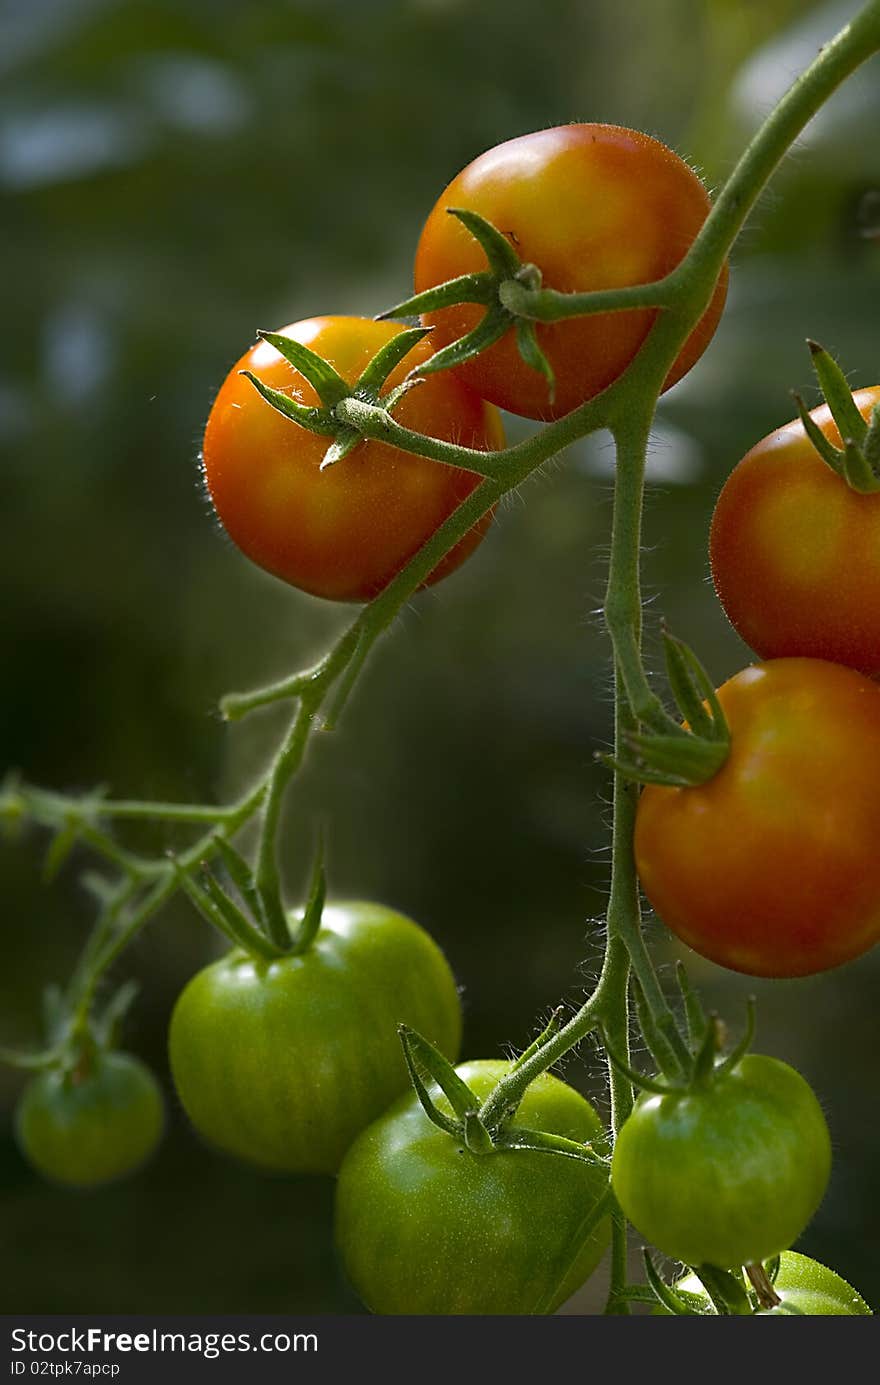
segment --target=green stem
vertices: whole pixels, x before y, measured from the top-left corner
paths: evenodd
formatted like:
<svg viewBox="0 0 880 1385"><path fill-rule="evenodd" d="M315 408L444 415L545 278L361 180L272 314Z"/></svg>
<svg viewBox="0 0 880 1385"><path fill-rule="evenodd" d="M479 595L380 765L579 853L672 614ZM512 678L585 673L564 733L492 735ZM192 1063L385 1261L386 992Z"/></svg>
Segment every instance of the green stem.
<svg viewBox="0 0 880 1385"><path fill-rule="evenodd" d="M290 949L292 941L282 902L277 860L277 840L284 795L289 782L303 760L315 709L316 698L303 696L285 738L273 763L268 778L255 874L256 887L264 908L268 933L272 942L285 951Z"/></svg>
<svg viewBox="0 0 880 1385"><path fill-rule="evenodd" d="M719 195L693 247L679 269L707 273L713 280L733 243L775 169L807 124L844 80L880 49L880 0L871 0L853 20L821 48L815 62L798 77L760 128L740 159Z"/></svg>

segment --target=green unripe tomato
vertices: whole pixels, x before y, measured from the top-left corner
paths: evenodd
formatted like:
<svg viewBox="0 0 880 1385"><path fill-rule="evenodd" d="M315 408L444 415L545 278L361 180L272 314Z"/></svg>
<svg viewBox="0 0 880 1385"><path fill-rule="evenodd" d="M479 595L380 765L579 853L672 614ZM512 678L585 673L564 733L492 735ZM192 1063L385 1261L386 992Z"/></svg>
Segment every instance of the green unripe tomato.
<svg viewBox="0 0 880 1385"><path fill-rule="evenodd" d="M402 1315L551 1314L581 1286L598 1264L610 1236L607 1216L585 1237L584 1226L608 1183L606 1170L565 1157L527 1150L498 1150L476 1155L428 1120L414 1092L404 1096L358 1138L344 1159L336 1189L336 1239L348 1278L366 1306L376 1313ZM602 1126L590 1103L566 1084L545 1073L528 1088L515 1118L517 1124L587 1142L599 1135ZM456 1070L481 1101L509 1069L505 1062L477 1061L462 1065ZM431 1093L441 1109L451 1109L437 1090Z"/></svg>
<svg viewBox="0 0 880 1385"><path fill-rule="evenodd" d="M827 1186L831 1162L830 1137L822 1110L808 1083L791 1067L773 1058L748 1054L731 1070L681 1094L642 1096L618 1135L612 1162L612 1184L622 1211L644 1237L670 1258L695 1266L706 1264L728 1269L769 1259L797 1239L818 1207Z"/></svg>
<svg viewBox="0 0 880 1385"><path fill-rule="evenodd" d="M836 1272L817 1261L793 1251L786 1251L781 1254L778 1272L773 1283L774 1290L782 1301L779 1306L761 1311L759 1315L772 1316L799 1314L804 1315L872 1315L872 1310L856 1290Z"/></svg>
<svg viewBox="0 0 880 1385"><path fill-rule="evenodd" d="M178 1094L193 1125L209 1142L244 1160L266 1168L295 1173L335 1173L350 1142L408 1086L408 1078L397 1028L401 1022L419 1031L453 1061L461 1040L461 1008L454 977L441 951L427 933L408 918L376 903L326 904L316 939L305 953L265 963L237 950L199 972L186 986L173 1010L169 1037L171 1069Z"/></svg>
<svg viewBox="0 0 880 1385"><path fill-rule="evenodd" d="M49 1068L27 1084L15 1113L16 1136L23 1154L36 1169L55 1182L84 1188L106 1183L130 1174L152 1154L161 1137L164 1121L164 1104L159 1086L151 1071L140 1060L126 1053L97 1051L73 1073Z"/></svg>
<svg viewBox="0 0 880 1385"><path fill-rule="evenodd" d="M798 1315L872 1315L872 1310L856 1290L834 1271L817 1261L794 1251L783 1251L780 1256L778 1271L772 1286L782 1302L776 1307L759 1311L756 1315L765 1316ZM695 1296L705 1303L707 1312L711 1311L708 1298L697 1274L689 1274L675 1284L675 1289ZM658 1304L654 1311L655 1315L669 1315L668 1310Z"/></svg>

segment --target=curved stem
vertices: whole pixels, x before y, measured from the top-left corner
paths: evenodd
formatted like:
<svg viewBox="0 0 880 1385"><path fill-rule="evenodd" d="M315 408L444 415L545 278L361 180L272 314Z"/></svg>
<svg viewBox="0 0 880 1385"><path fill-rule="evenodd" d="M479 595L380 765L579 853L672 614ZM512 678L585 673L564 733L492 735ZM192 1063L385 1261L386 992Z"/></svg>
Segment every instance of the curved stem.
<svg viewBox="0 0 880 1385"><path fill-rule="evenodd" d="M255 874L256 887L264 908L269 935L273 943L284 950L290 950L292 940L282 904L276 856L278 831L285 789L303 760L313 717L313 699L303 697L283 743L274 761L268 778Z"/></svg>

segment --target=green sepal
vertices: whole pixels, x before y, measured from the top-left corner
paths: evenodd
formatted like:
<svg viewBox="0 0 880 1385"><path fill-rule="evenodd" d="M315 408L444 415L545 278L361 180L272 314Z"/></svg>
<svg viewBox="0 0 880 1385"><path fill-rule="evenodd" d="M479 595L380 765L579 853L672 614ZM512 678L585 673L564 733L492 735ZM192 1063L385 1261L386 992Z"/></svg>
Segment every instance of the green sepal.
<svg viewBox="0 0 880 1385"><path fill-rule="evenodd" d="M260 926L264 925L261 899L256 884L251 866L226 837L218 833L213 836L212 844L216 849L233 883L240 893L245 903Z"/></svg>
<svg viewBox="0 0 880 1385"><path fill-rule="evenodd" d="M779 1271L781 1263L781 1256L777 1254L769 1260L764 1263L764 1268L769 1280L771 1284L775 1284Z"/></svg>
<svg viewBox="0 0 880 1385"><path fill-rule="evenodd" d="M459 276L416 294L376 316L376 320L385 320L396 317L407 317L429 312L466 302L470 302L487 306L496 300L497 294L497 280L495 275L487 269Z"/></svg>
<svg viewBox="0 0 880 1385"><path fill-rule="evenodd" d="M357 381L351 393L368 396L371 400L378 395L383 385L391 373L425 336L434 329L427 327L415 327L401 331L386 343L371 360Z"/></svg>
<svg viewBox="0 0 880 1385"><path fill-rule="evenodd" d="M546 1026L530 1045L511 1063L511 1071L516 1071L552 1038L560 1030L565 1014L565 1007L559 1005L552 1013Z"/></svg>
<svg viewBox="0 0 880 1385"><path fill-rule="evenodd" d="M637 978L633 974L631 984L639 1028L646 1045L663 1077L674 1079L679 1076L686 1061L687 1054L679 1055L673 1042L656 1022L646 1001L643 989ZM676 1034L679 1044L682 1048L680 1037Z"/></svg>
<svg viewBox="0 0 880 1385"><path fill-rule="evenodd" d="M729 745L730 737L729 729L712 681L694 651L683 641L675 637L664 625L662 635L668 680L676 703L694 736Z"/></svg>
<svg viewBox="0 0 880 1385"><path fill-rule="evenodd" d="M748 996L746 1003L747 1018L745 1031L729 1055L722 1060L716 1067L716 1074L720 1076L732 1070L741 1060L750 1049L753 1041L756 1027L756 1000L754 996Z"/></svg>
<svg viewBox="0 0 880 1385"><path fill-rule="evenodd" d="M647 1077L633 1068L621 1058L609 1044L604 1031L601 1032L602 1044L607 1057L612 1066L632 1083L637 1089L654 1094L664 1096L682 1092L686 1089L680 1084L663 1082Z"/></svg>
<svg viewBox="0 0 880 1385"><path fill-rule="evenodd" d="M867 432L864 439L862 447L863 455L874 473L880 472L880 402L873 407Z"/></svg>
<svg viewBox="0 0 880 1385"><path fill-rule="evenodd" d="M205 890L211 902L226 922L230 934L240 945L250 952L274 958L285 954L284 950L280 948L249 920L243 912L226 893L211 872L206 863L202 863L201 871Z"/></svg>
<svg viewBox="0 0 880 1385"><path fill-rule="evenodd" d="M301 923L294 937L291 951L296 955L301 955L312 945L320 929L326 897L326 883L323 829L319 829L313 859L308 896Z"/></svg>
<svg viewBox="0 0 880 1385"><path fill-rule="evenodd" d="M551 405L555 400L556 384L555 373L538 341L535 325L532 321L525 319L518 319L516 323L516 331L518 351L525 364L544 377L548 386L548 401Z"/></svg>
<svg viewBox="0 0 880 1385"><path fill-rule="evenodd" d="M683 1294L666 1284L658 1272L648 1249L643 1247L642 1251L646 1275L650 1287L660 1304L672 1315L705 1315L705 1307L699 1308L694 1306L702 1302L696 1295Z"/></svg>
<svg viewBox="0 0 880 1385"><path fill-rule="evenodd" d="M117 988L99 1013L92 1018L92 1032L99 1046L104 1049L111 1049L117 1047L121 1034L122 1024L140 990L140 985L136 980L130 979Z"/></svg>
<svg viewBox="0 0 880 1385"><path fill-rule="evenodd" d="M486 255L489 266L498 278L514 277L522 268L522 261L514 249L509 239L490 222L477 213L469 209L448 207L446 211L463 225L478 242Z"/></svg>
<svg viewBox="0 0 880 1385"><path fill-rule="evenodd" d="M78 816L68 820L53 836L43 861L42 878L45 885L52 882L68 859L78 839L81 824Z"/></svg>
<svg viewBox="0 0 880 1385"><path fill-rule="evenodd" d="M631 759L597 751L593 757L613 772L632 782L643 784L654 784L669 787L691 787L690 781L680 776L652 769Z"/></svg>
<svg viewBox="0 0 880 1385"><path fill-rule="evenodd" d="M797 392L792 392L792 396L796 404L800 421L808 438L814 449L832 470L839 476L843 476L842 465L842 452L831 443L813 419L802 398Z"/></svg>
<svg viewBox="0 0 880 1385"><path fill-rule="evenodd" d="M283 334L261 331L257 335L278 351L313 387L326 408L331 409L342 399L351 393L351 388L330 363L303 344Z"/></svg>
<svg viewBox="0 0 880 1385"><path fill-rule="evenodd" d="M696 786L710 780L722 768L729 754L729 745L717 740L710 740L685 732L681 735L632 732L626 735L625 742L628 748L636 753L635 766L666 776L666 782L682 786ZM638 772L631 777L641 777Z"/></svg>
<svg viewBox="0 0 880 1385"><path fill-rule="evenodd" d="M482 1121L477 1110L470 1110L464 1114L462 1123L464 1143L470 1152L477 1154L492 1153L495 1147L492 1138Z"/></svg>
<svg viewBox="0 0 880 1385"><path fill-rule="evenodd" d="M841 457L842 475L851 489L860 494L867 495L875 493L880 489L880 481L870 465L862 449L847 438Z"/></svg>
<svg viewBox="0 0 880 1385"><path fill-rule="evenodd" d="M868 429L867 425L854 401L851 389L841 368L831 355L815 341L808 339L807 344L811 354L813 367L821 389L841 437L844 442L848 440L857 446L863 442Z"/></svg>
<svg viewBox="0 0 880 1385"><path fill-rule="evenodd" d="M676 963L676 976L678 986L683 1002L690 1046L694 1054L698 1051L704 1040L709 1021L699 996L691 985L683 962L679 959Z"/></svg>
<svg viewBox="0 0 880 1385"><path fill-rule="evenodd" d="M394 409L404 396L424 382L422 377L418 375L411 375L381 398L380 405L388 414L392 414Z"/></svg>
<svg viewBox="0 0 880 1385"><path fill-rule="evenodd" d="M549 1153L577 1160L584 1163L607 1170L610 1162L594 1150L591 1144L580 1143L559 1135L513 1126L507 1128L496 1137L496 1147L500 1149L515 1149Z"/></svg>
<svg viewBox="0 0 880 1385"><path fill-rule="evenodd" d="M118 889L118 884L110 880L99 871L91 870L84 870L79 876L79 883L93 898L97 903L103 907L107 906L116 896Z"/></svg>
<svg viewBox="0 0 880 1385"><path fill-rule="evenodd" d="M735 1274L709 1265L691 1266L691 1268L705 1288L707 1294L720 1315L751 1315L753 1310L744 1286Z"/></svg>
<svg viewBox="0 0 880 1385"><path fill-rule="evenodd" d="M692 1079L694 1083L707 1082L711 1080L715 1072L717 1055L723 1045L725 1034L725 1028L718 1015L713 1012L708 1017L708 1023L702 1044L694 1056L693 1074Z"/></svg>
<svg viewBox="0 0 880 1385"><path fill-rule="evenodd" d="M49 983L43 988L41 997L42 1005L43 1029L51 1048L62 1039L67 1030L69 1022L69 1009L64 991L56 983Z"/></svg>
<svg viewBox="0 0 880 1385"><path fill-rule="evenodd" d="M354 428L341 428L338 434L325 453L320 463L319 470L323 472L345 458L359 446L363 440L362 435Z"/></svg>
<svg viewBox="0 0 880 1385"><path fill-rule="evenodd" d="M487 349L502 337L511 325L512 319L505 309L496 304L489 307L480 321L472 330L432 355L429 359L418 367L418 374L423 376L461 365Z"/></svg>
<svg viewBox="0 0 880 1385"><path fill-rule="evenodd" d="M465 1082L459 1077L451 1063L426 1039L416 1031L402 1024L398 1029L409 1068L434 1081L444 1093L459 1121L464 1121L465 1117L479 1110L480 1103Z"/></svg>
<svg viewBox="0 0 880 1385"><path fill-rule="evenodd" d="M24 1052L0 1046L0 1064L26 1071L40 1071L60 1064L64 1051L61 1046L37 1052Z"/></svg>
<svg viewBox="0 0 880 1385"><path fill-rule="evenodd" d="M201 889L173 856L171 862L178 886L206 921L214 927L234 945L263 960L270 961L284 954L250 923L223 892L206 870L204 874L207 889Z"/></svg>
<svg viewBox="0 0 880 1385"><path fill-rule="evenodd" d="M398 1030L409 1075L418 1099L428 1119L439 1128L459 1140L463 1134L461 1123L450 1118L436 1106L422 1077L421 1065L417 1061L412 1040L419 1037L405 1026L400 1024ZM472 1098L469 1106L473 1108Z"/></svg>
<svg viewBox="0 0 880 1385"><path fill-rule="evenodd" d="M307 430L316 434L332 436L336 431L338 426L329 411L301 404L282 391L270 387L251 371L246 370L239 372L252 383L262 397L276 410Z"/></svg>

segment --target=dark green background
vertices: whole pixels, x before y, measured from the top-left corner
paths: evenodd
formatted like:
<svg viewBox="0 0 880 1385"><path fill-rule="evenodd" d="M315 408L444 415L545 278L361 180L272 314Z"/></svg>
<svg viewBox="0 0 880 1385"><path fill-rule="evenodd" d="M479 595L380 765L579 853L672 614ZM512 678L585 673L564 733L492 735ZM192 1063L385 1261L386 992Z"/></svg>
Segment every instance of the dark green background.
<svg viewBox="0 0 880 1385"><path fill-rule="evenodd" d="M810 6L790 0L534 0L416 0L392 2L8 0L0 6L0 247L2 251L2 759L33 781L73 791L101 781L119 795L195 799L229 795L245 782L276 729L271 716L225 731L212 711L222 693L282 675L325 646L348 612L301 596L248 565L219 534L200 490L196 456L213 391L257 330L326 311L371 314L406 294L419 225L446 181L479 151L514 134L578 118L646 128L695 161L716 187L774 97L856 4ZM292 797L285 843L291 893L302 887L315 818L328 819L332 890L384 899L419 918L442 942L465 989L467 1054L491 1055L529 1040L537 1016L562 999L573 1004L599 962L607 868L607 778L590 757L610 736L609 654L598 616L610 514L609 449L598 438L578 446L505 506L480 552L450 581L413 601L369 669L340 731L318 742ZM812 389L804 338L810 334L840 353L855 383L876 382L880 244L869 235L880 188L878 63L838 94L776 180L736 250L728 312L707 357L661 405L647 517L648 647L656 663L659 613L697 646L719 682L749 659L716 606L708 580L705 529L720 482L748 445L792 414L788 388ZM9 1120L21 1077L0 1069L3 1306L6 1311L357 1311L336 1273L329 1240L330 1182L264 1179L203 1149L169 1096L170 1128L160 1156L134 1181L86 1196L52 1189L33 1176L15 1148ZM837 1157L831 1190L802 1243L878 1301L877 953L832 975L791 983L755 983L689 958L708 999L738 1026L747 993L760 997L759 1048L794 1062L816 1087L831 1122ZM89 922L75 861L50 889L40 885L41 838L2 846L2 1043L38 1043L38 996L45 980L64 978ZM126 1041L167 1076L164 1039L174 995L216 945L187 907L177 903L149 928L117 969L143 983ZM599 1066L588 1053L565 1070L572 1081L600 1094ZM655 924L650 932L665 973L680 951ZM602 1301L591 1288L577 1311Z"/></svg>

